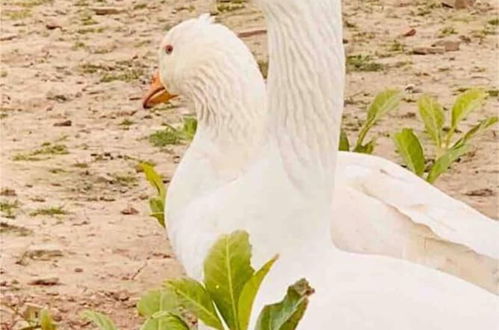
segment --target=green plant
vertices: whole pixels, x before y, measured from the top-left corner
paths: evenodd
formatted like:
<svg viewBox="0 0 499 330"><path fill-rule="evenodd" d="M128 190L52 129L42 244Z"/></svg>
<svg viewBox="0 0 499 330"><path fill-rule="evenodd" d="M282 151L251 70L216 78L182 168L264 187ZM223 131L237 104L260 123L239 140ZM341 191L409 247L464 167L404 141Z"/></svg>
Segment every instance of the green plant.
<svg viewBox="0 0 499 330"><path fill-rule="evenodd" d="M47 309L41 309L40 307L26 303L24 299L19 299L16 303L5 302L1 302L3 316L8 312L12 317L11 324L7 325L6 329L37 330L56 330L56 324ZM1 321L5 321L3 317Z"/></svg>
<svg viewBox="0 0 499 330"><path fill-rule="evenodd" d="M0 200L0 214L5 217L8 218L13 219L17 216L15 211L19 208L19 203L17 200L13 202L11 202L7 200Z"/></svg>
<svg viewBox="0 0 499 330"><path fill-rule="evenodd" d="M339 151L354 151L354 152L371 154L374 149L376 140L372 138L369 142L364 143L367 134L374 125L379 121L381 117L385 115L389 112L395 110L399 105L403 95L401 91L393 89L388 89L377 94L367 111L367 117L361 128L355 145L351 148L348 136L342 128L340 135Z"/></svg>
<svg viewBox="0 0 499 330"><path fill-rule="evenodd" d="M248 234L243 231L237 231L219 238L209 251L204 263L204 283L188 278L167 280L161 289L149 291L140 300L137 305L138 313L146 319L141 329L146 330L158 329L185 330L191 329L194 324L193 319L199 320L208 326L220 330L247 330L253 307L253 303L261 284L277 259L277 256L271 259L256 271L251 265L251 247ZM255 330L295 330L306 310L309 296L314 292L306 280L302 279L290 287L282 301L275 304L265 306L258 317ZM82 316L96 325L102 330L113 330L117 329L111 320L104 315L96 312L86 311Z"/></svg>
<svg viewBox="0 0 499 330"><path fill-rule="evenodd" d="M178 144L185 141L191 141L195 134L197 127L197 122L196 118L192 117L184 117L182 128L175 128L174 126L167 124L164 130L158 131L154 133L149 136L149 140L152 145L158 147L163 147L167 145Z"/></svg>
<svg viewBox="0 0 499 330"><path fill-rule="evenodd" d="M155 188L157 195L149 199L149 204L151 211L151 216L155 218L161 226L166 227L165 219L164 214L165 207L166 189L163 183L161 176L157 173L152 165L147 163L142 162L138 165L143 171L148 182Z"/></svg>
<svg viewBox="0 0 499 330"><path fill-rule="evenodd" d="M384 69L384 65L374 61L370 55L364 55L361 54L357 55L351 55L347 57L347 68L349 71L372 72L381 71Z"/></svg>
<svg viewBox="0 0 499 330"><path fill-rule="evenodd" d="M426 178L428 182L433 183L442 174L448 170L452 163L456 161L468 151L470 142L475 136L487 130L498 122L499 118L495 116L481 120L465 133L459 133L458 139L453 139L457 132L459 123L474 111L482 107L486 100L488 93L480 89L469 89L458 96L455 101L452 107L449 129L446 131L444 127L445 121L445 113L443 108L437 100L427 95L422 96L418 101L419 114L424 124L426 132L434 146L435 152L435 160L433 163L426 159L424 149L421 142L412 129L405 128L394 135L395 144L398 151L408 168L419 176Z"/></svg>

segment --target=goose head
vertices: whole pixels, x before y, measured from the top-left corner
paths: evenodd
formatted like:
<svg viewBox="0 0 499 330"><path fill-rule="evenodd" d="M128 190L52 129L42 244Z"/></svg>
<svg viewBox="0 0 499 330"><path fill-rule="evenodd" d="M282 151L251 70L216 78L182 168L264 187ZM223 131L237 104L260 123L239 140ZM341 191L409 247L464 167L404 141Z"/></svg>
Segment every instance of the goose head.
<svg viewBox="0 0 499 330"><path fill-rule="evenodd" d="M223 25L214 23L213 18L206 14L196 18L187 20L177 25L167 32L162 41L159 48L159 70L154 74L150 88L143 99L143 108L150 108L160 103L168 102L173 97L179 96L193 102L196 107L211 107L213 112L221 112L224 104L234 106L233 102L238 99L255 98L251 94L256 92L261 99L265 89L262 77L255 60L247 47L233 32Z"/></svg>

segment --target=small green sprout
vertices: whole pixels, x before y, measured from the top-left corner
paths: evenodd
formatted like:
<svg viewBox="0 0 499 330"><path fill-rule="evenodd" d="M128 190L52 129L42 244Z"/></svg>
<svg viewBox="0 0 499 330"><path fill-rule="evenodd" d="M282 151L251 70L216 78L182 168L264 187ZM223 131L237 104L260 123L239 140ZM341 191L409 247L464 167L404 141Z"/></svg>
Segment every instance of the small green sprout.
<svg viewBox="0 0 499 330"><path fill-rule="evenodd" d="M394 138L397 149L409 169L432 184L444 173L448 170L450 166L469 150L470 141L479 134L489 129L499 121L497 116L489 117L478 122L465 133L459 133L458 137L454 138L458 131L459 124L471 113L482 107L486 100L488 93L481 89L469 89L457 97L451 110L451 116L448 131L444 127L446 117L443 108L437 100L427 95L422 96L418 101L419 114L424 124L427 133L434 146L435 152L435 159L433 163L425 158L424 149L421 142L412 129L405 129L395 134Z"/></svg>

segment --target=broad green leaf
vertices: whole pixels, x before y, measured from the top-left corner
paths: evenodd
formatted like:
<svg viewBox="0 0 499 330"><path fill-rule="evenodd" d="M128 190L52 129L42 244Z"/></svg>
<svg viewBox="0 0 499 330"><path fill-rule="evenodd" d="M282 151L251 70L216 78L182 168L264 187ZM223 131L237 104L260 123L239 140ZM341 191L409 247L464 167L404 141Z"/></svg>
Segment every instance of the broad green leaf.
<svg viewBox="0 0 499 330"><path fill-rule="evenodd" d="M56 330L56 326L51 316L47 310L45 309L44 309L40 311L39 317L39 321L41 330Z"/></svg>
<svg viewBox="0 0 499 330"><path fill-rule="evenodd" d="M192 313L205 324L216 329L224 329L216 311L209 293L200 283L192 279L184 278L185 279L169 280L165 283L166 287L174 290L181 304L183 305Z"/></svg>
<svg viewBox="0 0 499 330"><path fill-rule="evenodd" d="M253 306L254 300L262 282L265 277L268 273L275 262L279 256L275 256L261 267L258 271L256 271L253 275L245 284L242 290L240 295L238 304L239 318L240 329L245 330L247 329Z"/></svg>
<svg viewBox="0 0 499 330"><path fill-rule="evenodd" d="M83 318L94 323L100 330L117 330L117 328L111 319L106 316L106 315L96 312L88 310L82 313L81 316Z"/></svg>
<svg viewBox="0 0 499 330"><path fill-rule="evenodd" d="M259 316L255 330L294 330L305 313L308 302L308 298L314 291L309 285L306 280L302 279L288 288L287 294L281 302L274 304L265 306Z"/></svg>
<svg viewBox="0 0 499 330"><path fill-rule="evenodd" d="M155 313L164 311L166 312L170 312L174 314L178 311L179 306L179 302L175 293L171 289L167 288L152 290L143 295L137 305L137 309L140 315L144 317L149 317L155 314Z"/></svg>
<svg viewBox="0 0 499 330"><path fill-rule="evenodd" d="M423 176L425 165L425 160L423 150L420 141L411 129L404 128L401 132L395 134L394 138L397 149L407 166L415 173L419 176Z"/></svg>
<svg viewBox="0 0 499 330"><path fill-rule="evenodd" d="M243 231L236 231L228 235L222 236L213 246L210 250L204 262L204 281L207 289L228 326L232 330L240 330L238 319L238 303L241 292L246 282L252 277L254 270L251 266L250 262L251 256L251 247L249 241L248 234Z"/></svg>
<svg viewBox="0 0 499 330"><path fill-rule="evenodd" d="M158 197L152 197L149 201L151 212L151 216L157 219L161 226L166 227L165 220L164 211L165 207L164 206L166 194L166 190L161 177L155 170L154 167L147 163L140 163L139 165L142 169L147 179L150 183L157 191Z"/></svg>
<svg viewBox="0 0 499 330"><path fill-rule="evenodd" d="M481 107L484 103L488 94L484 90L473 88L475 89L470 89L463 93L458 96L452 108L451 128L447 136L447 142L449 142L460 121L462 120L475 110Z"/></svg>
<svg viewBox="0 0 499 330"><path fill-rule="evenodd" d="M356 148L362 145L365 138L368 132L382 116L395 109L398 107L402 98L403 94L401 91L393 89L388 89L384 91L377 94L374 100L371 104L368 109L367 118L362 127L359 134L356 144Z"/></svg>
<svg viewBox="0 0 499 330"><path fill-rule="evenodd" d="M166 227L165 221L164 208L164 201L158 198L154 197L149 200L149 207L150 205L151 212L150 216L154 217L159 223L162 227Z"/></svg>
<svg viewBox="0 0 499 330"><path fill-rule="evenodd" d="M350 150L350 146L348 136L344 130L342 128L340 132L339 151L348 151Z"/></svg>
<svg viewBox="0 0 499 330"><path fill-rule="evenodd" d="M166 195L166 190L161 177L155 170L154 167L147 163L140 163L139 165L142 169L143 170L146 177L146 178L150 183L156 190L158 195L161 200L164 200Z"/></svg>
<svg viewBox="0 0 499 330"><path fill-rule="evenodd" d="M424 123L427 132L438 148L442 145L442 128L444 123L445 117L444 111L442 107L437 100L427 95L423 95L418 101L418 106L420 115Z"/></svg>
<svg viewBox="0 0 499 330"><path fill-rule="evenodd" d="M371 154L373 153L375 145L376 145L376 140L371 140L371 141L364 145L357 145L354 149L353 151L358 153Z"/></svg>
<svg viewBox="0 0 499 330"><path fill-rule="evenodd" d="M153 315L145 321L140 330L189 330L188 325L181 319L177 316L173 314L166 312L160 312Z"/></svg>
<svg viewBox="0 0 499 330"><path fill-rule="evenodd" d="M497 123L499 119L498 117L491 117L481 121L467 132L466 132L464 136L455 143L452 148L456 148L462 146L466 144L474 137L478 134L486 130Z"/></svg>
<svg viewBox="0 0 499 330"><path fill-rule="evenodd" d="M434 183L438 177L449 169L450 165L463 155L468 151L468 145L464 145L459 147L450 149L443 155L439 158L436 161L431 168L430 172L428 173L427 182Z"/></svg>

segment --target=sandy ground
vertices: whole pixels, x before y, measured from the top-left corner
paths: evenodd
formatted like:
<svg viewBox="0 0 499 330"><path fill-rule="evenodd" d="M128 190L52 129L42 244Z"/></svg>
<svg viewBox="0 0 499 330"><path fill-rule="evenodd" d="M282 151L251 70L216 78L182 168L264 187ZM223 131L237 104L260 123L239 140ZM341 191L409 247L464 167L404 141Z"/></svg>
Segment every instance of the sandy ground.
<svg viewBox="0 0 499 330"><path fill-rule="evenodd" d="M5 305L18 306L21 311L31 304L49 307L63 329L91 328L79 316L80 311L89 308L109 313L122 329L136 329L140 321L135 311L135 304L142 291L159 286L165 278L181 275L182 270L172 254L163 230L148 214L148 198L153 192L135 167L139 160L153 161L168 182L186 145L156 148L148 140L148 136L162 128L163 123L178 124L189 110L180 103L149 112L140 109L140 100L156 63L156 48L164 31L182 20L216 8L206 0L175 1L119 0L10 0L2 1L1 16L1 179L2 225L0 283L2 298L1 329L11 329L16 317L6 312ZM422 93L433 93L448 107L458 91L471 86L485 87L492 95L484 109L468 118L462 127L470 127L478 119L498 113L498 65L497 12L492 0L479 2L473 9L457 10L440 6L438 1L378 1L350 0L344 5L347 47L350 55L370 55L377 68L373 73L350 69L348 79L345 124L351 137L355 136L367 105L374 95L384 87L407 89L407 95L399 111L382 121L370 135L379 137L375 153L399 162L390 135L402 127L414 127L422 137L422 125L415 115L415 100ZM498 128L477 138L473 151L438 182L439 188L494 218L498 217ZM248 5L229 8L225 5L217 19L238 32L264 27L260 13ZM460 50L441 54L411 55L413 47L428 47L440 40L460 40ZM265 35L245 39L260 61L265 62ZM112 7L116 10L97 15L95 7ZM403 37L410 29L415 29L416 35Z"/></svg>

